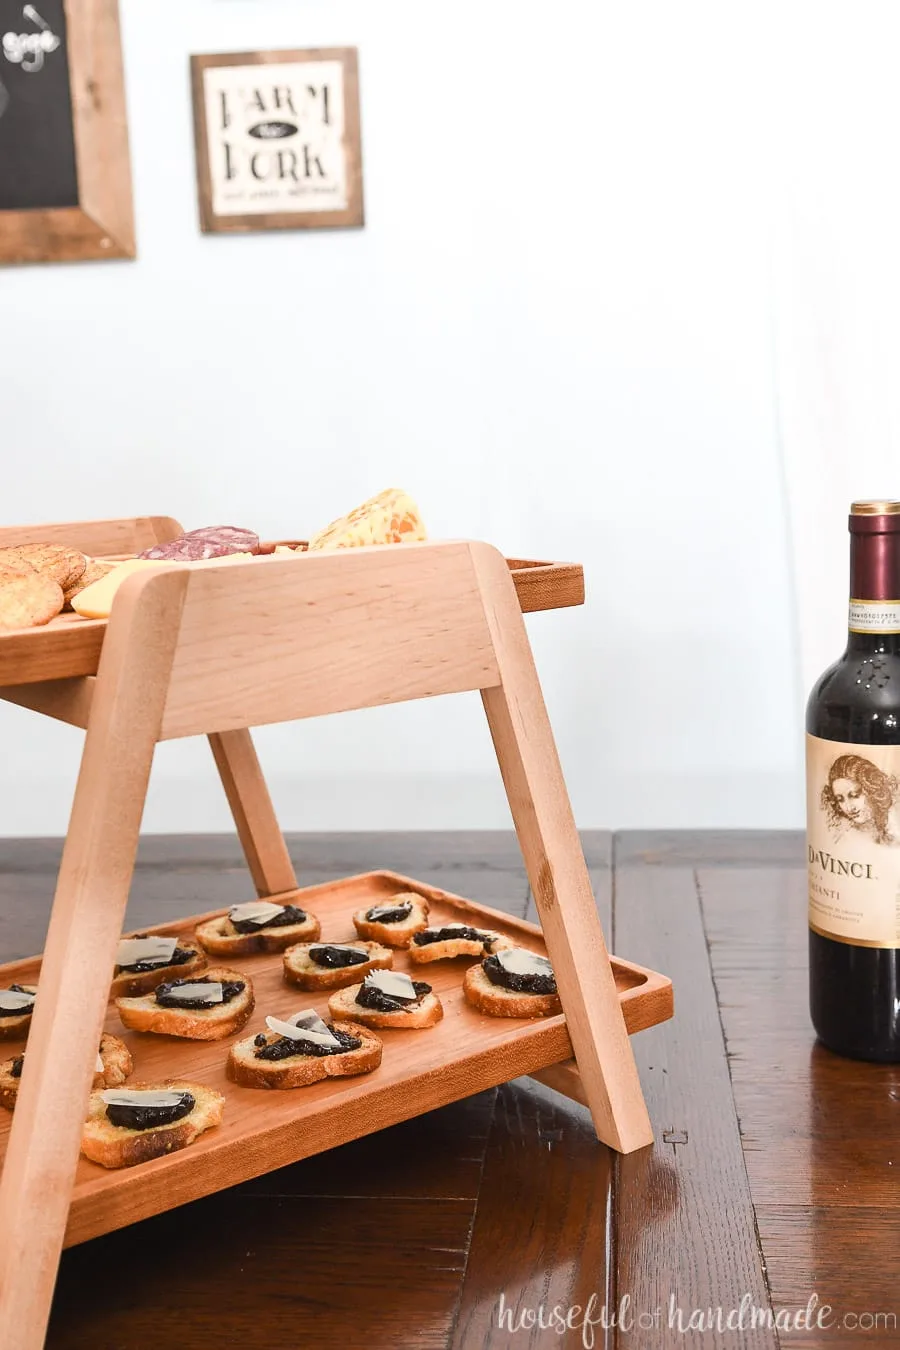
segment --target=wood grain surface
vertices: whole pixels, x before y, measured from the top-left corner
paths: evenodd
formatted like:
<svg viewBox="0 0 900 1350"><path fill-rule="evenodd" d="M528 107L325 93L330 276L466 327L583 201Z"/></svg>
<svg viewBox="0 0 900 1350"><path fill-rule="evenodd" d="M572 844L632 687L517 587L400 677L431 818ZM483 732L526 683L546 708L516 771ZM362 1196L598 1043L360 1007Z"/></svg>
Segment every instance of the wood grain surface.
<svg viewBox="0 0 900 1350"><path fill-rule="evenodd" d="M96 674L107 627L106 620L83 620L73 613L60 614L46 626L3 632L0 638L0 697L29 706L27 693L14 688L26 683L51 682ZM181 525L171 517L147 516L89 521L0 527L0 546L5 547L37 541L76 548L90 556L134 555L160 542L167 542L181 534ZM63 714L61 720L72 720Z"/></svg>
<svg viewBox="0 0 900 1350"><path fill-rule="evenodd" d="M201 228L204 232L242 233L275 229L361 227L364 223L364 204L357 48L347 48L234 52L212 55L195 55L190 58L198 197ZM217 215L214 208L204 77L204 70L217 67L258 65L262 68L275 67L268 78L276 80L278 64L331 61L342 64L344 96L342 147L345 159L347 205L336 210L255 212L240 214Z"/></svg>
<svg viewBox="0 0 900 1350"><path fill-rule="evenodd" d="M38 995L0 1182L0 1279L6 1316L0 1324L0 1350L40 1350L61 1248L137 1221L520 1075L576 1057L578 1066L555 1085L589 1106L598 1138L627 1153L649 1143L652 1131L628 1037L626 1003L637 1003L651 979L629 967L622 992L610 963L510 569L502 555L487 543L421 542L400 550L370 548L295 558L273 555L242 563L218 559L126 576L112 609L91 695L85 748L40 971ZM143 1083L199 1082L223 1093L226 1120L200 1139L187 1159L177 1151L131 1171L97 1176L76 1169L87 1091L106 1006L107 985L128 896L153 752L159 740L206 733L210 741L258 893L271 889L275 872L294 879L259 767L246 728L474 689L480 691L543 931L530 933L546 942L565 1017L480 1020L440 970L432 981L447 1006L429 1037L417 1036L372 1077L325 1081L301 1097L264 1102L226 1080L226 1057L200 1045L148 1046L137 1074ZM399 875L373 874L327 894L287 892L337 927L355 909L416 886ZM46 669L39 682L45 712L60 704L65 720L86 703L86 685L49 689ZM287 1016L280 964L276 970L252 967L257 998ZM455 913L486 922L477 906L428 890L439 920ZM6 980L34 982L35 972L20 963L4 970ZM196 919L176 934L188 939ZM21 670L10 685L29 682Z"/></svg>
<svg viewBox="0 0 900 1350"><path fill-rule="evenodd" d="M249 729L243 728L235 731L209 734L209 743L257 894L267 896L297 888L298 884L283 835L279 827L270 795Z"/></svg>
<svg viewBox="0 0 900 1350"><path fill-rule="evenodd" d="M609 1259L614 1239L612 1189L615 1168L610 1150L596 1148L586 1113L562 1104L558 1096L532 1080L500 1087L485 1157L484 1177L474 1218L470 1251L452 1341L453 1350L501 1350L529 1340L527 1327L512 1333L509 1318L501 1324L500 1313L510 1312L517 1327L521 1311L590 1304L612 1305L614 1267ZM612 916L612 836L594 833L582 839L601 923L609 934ZM529 890L526 917L534 922L538 913L534 897ZM583 1344L574 1333L562 1343ZM510 1208L510 1196L515 1196L514 1218ZM597 1344L603 1344L604 1332L599 1330Z"/></svg>
<svg viewBox="0 0 900 1350"><path fill-rule="evenodd" d="M585 582L583 568L579 564L559 562L545 562L530 560L508 559L508 566L513 573L522 612L529 612L583 605L585 599Z"/></svg>
<svg viewBox="0 0 900 1350"><path fill-rule="evenodd" d="M764 851L751 867L701 867L696 874L731 1071L733 1091L773 1305L789 1309L804 1305L812 1294L832 1308L830 1324L812 1331L782 1331L780 1344L830 1350L867 1344L900 1346L900 1067L845 1060L816 1044L808 1018L806 948L806 876L801 838L785 835L790 863L777 867L767 865ZM865 1318L877 1315L882 1321L867 1326Z"/></svg>
<svg viewBox="0 0 900 1350"><path fill-rule="evenodd" d="M42 626L0 632L0 696L22 704L28 695L14 695L11 687L96 674L108 620L87 620L66 612ZM94 556L128 557L156 543L167 541L181 532L177 522L167 517L149 517L130 520L79 522L69 525L42 525L0 529L0 546L37 540L68 544ZM584 600L583 570L579 564L534 563L512 560L508 562L522 612L534 612L582 604ZM303 559L293 559L293 565L303 565Z"/></svg>
<svg viewBox="0 0 900 1350"><path fill-rule="evenodd" d="M109 973L113 966L128 899L152 760L161 722L186 578L173 569L139 610L121 610L111 622L97 680L97 698L87 734L44 947L41 984L28 1031L28 1056L23 1070L0 1181L0 1287L3 1291L4 1316L0 1321L0 1350L38 1350L43 1340L81 1143L83 1116L109 996Z"/></svg>
<svg viewBox="0 0 900 1350"><path fill-rule="evenodd" d="M627 1154L652 1142L652 1130L628 1036L620 1012L605 936L598 918L592 888L530 644L506 563L498 551L484 544L469 545L500 679L481 686L483 705L548 952L552 962L583 1087L578 1099L589 1105L598 1138Z"/></svg>
<svg viewBox="0 0 900 1350"><path fill-rule="evenodd" d="M657 1135L652 1152L617 1160L616 1211L616 1298L629 1294L635 1309L668 1310L671 1301L688 1311L696 1307L737 1307L746 1292L757 1306L769 1306L763 1264L756 1240L753 1208L733 1100L724 1043L694 875L691 869L634 867L626 863L616 868L613 942L624 950L663 953L676 989L676 1017L663 1035L650 1032L633 1042ZM688 1347L726 1347L734 1344L733 1332L685 1333L681 1342ZM743 1332L741 1350L774 1350L778 1343L773 1331L756 1328ZM669 1254L665 1263L659 1260L660 1243Z"/></svg>
<svg viewBox="0 0 900 1350"><path fill-rule="evenodd" d="M396 547L371 547L316 552L296 557L273 555L236 563L220 559L199 561L178 569L186 578L187 590L161 733L163 739L239 729L498 685L497 659L473 556L482 544L425 542ZM164 568L127 577L116 600L110 625L127 602L138 607L171 570ZM521 613L516 605L515 620L522 626ZM504 565L505 582L514 592Z"/></svg>
<svg viewBox="0 0 900 1350"><path fill-rule="evenodd" d="M672 1284L683 1310L727 1304L748 1274L771 1314L804 1308L814 1291L838 1318L881 1314L881 1325L780 1332L773 1343L820 1350L899 1345L897 1152L900 1135L900 1067L854 1064L816 1048L806 1013L803 851L799 835L644 833L616 837L590 833L582 839L602 920L616 950L633 959L654 957L678 980L676 1020L633 1039L660 1146L614 1167L608 1151L592 1141L588 1112L527 1079L493 1089L64 1253L48 1344L51 1350L145 1350L148 1319L169 1335L248 1350L346 1350L357 1345L505 1350L583 1346L582 1334L500 1325L500 1295L515 1313L581 1302L595 1292L615 1311L615 1299L650 1300ZM463 835L344 834L292 836L289 850L302 885L387 866L518 915L534 914L515 838L499 832ZM184 913L248 899L253 888L236 838L209 836L143 839L126 923L135 928ZM60 853L59 840L0 840L0 960L40 948ZM741 1331L677 1333L663 1308L658 1327L595 1329L595 1345L610 1350L667 1350L752 1344ZM398 1289L398 1251L411 1275ZM721 1087L731 1076L730 1113Z"/></svg>
<svg viewBox="0 0 900 1350"><path fill-rule="evenodd" d="M118 0L65 0L70 86L79 193L78 207L0 212L0 261L26 263L134 258L136 249Z"/></svg>
<svg viewBox="0 0 900 1350"><path fill-rule="evenodd" d="M174 518L162 516L115 518L75 522L56 522L0 527L0 545L5 547L37 541L76 548L92 557L103 556L135 555L161 542L168 542L181 534L182 528Z"/></svg>
<svg viewBox="0 0 900 1350"><path fill-rule="evenodd" d="M225 1062L230 1042L264 1028L266 1014L286 1017L306 1006L325 1013L328 995L305 994L284 983L281 954L235 958L229 965L252 980L257 1006L248 1028L225 1042L195 1042L125 1031L111 1003L104 1028L125 1040L134 1058L136 1081L159 1082L171 1077L210 1084L227 1097L225 1125L208 1133L187 1150L126 1171L110 1172L84 1160L79 1164L66 1237L68 1246L326 1148L572 1055L564 1018L518 1019L484 1017L469 1006L462 995L461 977L470 962L438 962L424 969L412 965L404 952L395 952L392 965L430 983L445 1007L443 1020L428 1033L400 1030L384 1033L384 1062L376 1073L351 1079L330 1079L305 1091L270 1094L238 1087L225 1080ZM416 889L429 901L431 922L465 922L488 925L535 951L545 950L539 932L531 924L393 873L379 872L278 896L281 903L297 903L321 920L323 940L352 941L356 935L350 917L354 911ZM657 995L668 984L663 978L622 961L614 972L627 1022L638 1025L670 1003ZM0 988L15 983L40 984L40 964L27 959L0 967ZM156 926L154 932L179 935L183 945L192 940L194 928L212 914ZM0 1118L0 1150L10 1125L7 1113ZM23 1045L9 1043L8 1054L19 1054Z"/></svg>

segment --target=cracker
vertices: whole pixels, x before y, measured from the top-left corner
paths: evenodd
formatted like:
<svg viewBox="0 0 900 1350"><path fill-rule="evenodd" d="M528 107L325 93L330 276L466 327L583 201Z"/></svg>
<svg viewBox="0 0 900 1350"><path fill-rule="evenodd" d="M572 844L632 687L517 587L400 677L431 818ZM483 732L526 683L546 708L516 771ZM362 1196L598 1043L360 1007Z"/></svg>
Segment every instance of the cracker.
<svg viewBox="0 0 900 1350"><path fill-rule="evenodd" d="M0 629L26 628L46 624L61 611L63 604L63 593L61 588L53 579L35 574L31 576L14 576L0 582Z"/></svg>
<svg viewBox="0 0 900 1350"><path fill-rule="evenodd" d="M58 582L64 590L75 584L84 573L90 560L87 556L77 550L70 550L70 557L68 560L70 563L70 569L65 581Z"/></svg>
<svg viewBox="0 0 900 1350"><path fill-rule="evenodd" d="M84 571L76 580L63 589L66 608L71 608L71 602L73 598L88 586L113 570L115 564L94 559L87 559Z"/></svg>
<svg viewBox="0 0 900 1350"><path fill-rule="evenodd" d="M37 542L0 549L0 566L7 564L14 567L18 563L27 563L38 573L51 579L64 589L72 585L85 571L87 560L81 551L62 546Z"/></svg>
<svg viewBox="0 0 900 1350"><path fill-rule="evenodd" d="M16 576L38 575L35 568L31 564L20 558L7 556L8 550L0 549L0 580L4 581Z"/></svg>

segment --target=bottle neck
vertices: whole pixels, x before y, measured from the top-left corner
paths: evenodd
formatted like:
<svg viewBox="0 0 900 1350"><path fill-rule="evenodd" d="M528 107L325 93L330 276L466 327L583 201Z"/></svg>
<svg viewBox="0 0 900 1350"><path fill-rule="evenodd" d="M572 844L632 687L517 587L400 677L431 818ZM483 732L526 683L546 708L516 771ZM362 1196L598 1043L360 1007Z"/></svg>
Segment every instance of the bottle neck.
<svg viewBox="0 0 900 1350"><path fill-rule="evenodd" d="M863 633L849 630L846 649L847 655L862 656L885 655L900 656L900 633L883 634Z"/></svg>
<svg viewBox="0 0 900 1350"><path fill-rule="evenodd" d="M900 516L850 516L851 547L850 556L850 616L847 651L861 654L900 654Z"/></svg>

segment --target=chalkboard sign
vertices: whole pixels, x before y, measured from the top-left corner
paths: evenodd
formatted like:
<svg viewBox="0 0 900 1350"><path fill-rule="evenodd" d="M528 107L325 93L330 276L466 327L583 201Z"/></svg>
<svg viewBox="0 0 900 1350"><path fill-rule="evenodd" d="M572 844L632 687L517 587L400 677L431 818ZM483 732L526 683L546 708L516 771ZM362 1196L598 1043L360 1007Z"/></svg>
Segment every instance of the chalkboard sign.
<svg viewBox="0 0 900 1350"><path fill-rule="evenodd" d="M0 262L134 257L133 218L117 0L33 0L0 0Z"/></svg>
<svg viewBox="0 0 900 1350"><path fill-rule="evenodd" d="M40 0L40 8L10 0L0 0L0 211L78 206L78 193L74 125L69 76L65 15L62 0Z"/></svg>

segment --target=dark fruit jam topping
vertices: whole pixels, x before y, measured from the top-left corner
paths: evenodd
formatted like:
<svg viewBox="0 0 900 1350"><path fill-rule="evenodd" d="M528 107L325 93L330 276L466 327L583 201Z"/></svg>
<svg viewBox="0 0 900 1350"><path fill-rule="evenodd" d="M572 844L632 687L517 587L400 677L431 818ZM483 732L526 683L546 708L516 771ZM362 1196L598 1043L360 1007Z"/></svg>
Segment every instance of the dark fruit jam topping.
<svg viewBox="0 0 900 1350"><path fill-rule="evenodd" d="M284 907L281 913L276 915L264 923L255 923L250 920L231 921L235 931L242 934L252 934L269 929L304 924L307 920L308 916L306 912L295 906L289 905Z"/></svg>
<svg viewBox="0 0 900 1350"><path fill-rule="evenodd" d="M24 1056L17 1056L12 1061L10 1068L10 1077L17 1079L21 1077L24 1059Z"/></svg>
<svg viewBox="0 0 900 1350"><path fill-rule="evenodd" d="M370 959L368 952L331 945L324 945L309 948L309 954L310 960L320 966L331 969L337 969L365 963Z"/></svg>
<svg viewBox="0 0 900 1350"><path fill-rule="evenodd" d="M386 994L376 986L363 983L354 1000L361 1006L380 1012L408 1011L426 995L431 992L431 986L424 982L414 981L415 998L407 999L398 996Z"/></svg>
<svg viewBox="0 0 900 1350"><path fill-rule="evenodd" d="M365 918L367 922L375 922L385 924L391 924L401 922L408 918L412 912L412 902L403 902L402 904L380 913L376 912L382 907L376 905L366 913Z"/></svg>
<svg viewBox="0 0 900 1350"><path fill-rule="evenodd" d="M123 973L146 973L187 963L197 955L196 949L176 947L169 959L163 962L142 960L130 965L116 966L116 974Z"/></svg>
<svg viewBox="0 0 900 1350"><path fill-rule="evenodd" d="M179 1102L169 1106L108 1105L106 1109L107 1117L113 1125L134 1130L144 1130L154 1128L172 1123L188 1115L195 1105L195 1099L189 1091L179 1092Z"/></svg>
<svg viewBox="0 0 900 1350"><path fill-rule="evenodd" d="M509 972L503 968L497 956L489 956L482 963L483 970L492 983L506 988L514 992L541 995L557 995L557 986L554 974L521 974Z"/></svg>
<svg viewBox="0 0 900 1350"><path fill-rule="evenodd" d="M288 1037L280 1037L270 1043L262 1032L254 1038L255 1058L269 1061L277 1061L299 1055L321 1057L339 1054L360 1048L362 1040L348 1033L330 1026L328 1028L339 1042L338 1046L326 1046L310 1041Z"/></svg>
<svg viewBox="0 0 900 1350"><path fill-rule="evenodd" d="M9 1017L20 1017L31 1013L33 1009L33 1003L27 1006L16 1009L4 1008L0 1007L0 1018ZM28 992L21 986L17 984L11 984L8 988L10 992L20 993L24 993Z"/></svg>
<svg viewBox="0 0 900 1350"><path fill-rule="evenodd" d="M245 982L229 981L220 982L202 978L197 980L190 979L161 983L155 991L155 999L160 1006L192 1010L217 1007L230 1002L245 990ZM201 997L187 1000L178 998L177 991L185 985L221 983L223 996L221 1003Z"/></svg>
<svg viewBox="0 0 900 1350"><path fill-rule="evenodd" d="M414 944L418 946L427 946L440 941L459 940L479 942L486 946L493 941L494 935L482 932L470 926L456 926L425 930L415 934L413 938Z"/></svg>

